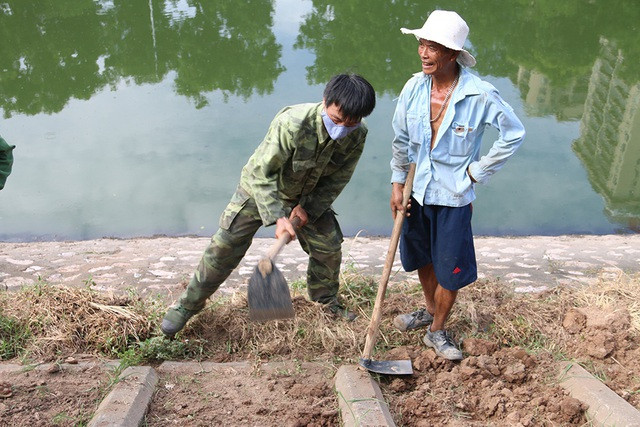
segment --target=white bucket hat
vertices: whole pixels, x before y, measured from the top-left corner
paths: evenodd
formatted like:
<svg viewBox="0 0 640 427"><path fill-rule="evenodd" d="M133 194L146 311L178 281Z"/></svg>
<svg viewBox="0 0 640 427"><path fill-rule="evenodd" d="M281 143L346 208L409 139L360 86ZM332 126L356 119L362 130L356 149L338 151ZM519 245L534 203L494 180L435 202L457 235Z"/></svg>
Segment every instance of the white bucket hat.
<svg viewBox="0 0 640 427"><path fill-rule="evenodd" d="M401 28L402 34L412 34L418 39L424 39L438 43L446 47L460 52L457 58L457 62L461 65L467 67L473 67L476 63L475 58L467 51L463 47L469 31L468 25L456 12L440 10L435 10L429 15L422 28L412 30L405 28Z"/></svg>

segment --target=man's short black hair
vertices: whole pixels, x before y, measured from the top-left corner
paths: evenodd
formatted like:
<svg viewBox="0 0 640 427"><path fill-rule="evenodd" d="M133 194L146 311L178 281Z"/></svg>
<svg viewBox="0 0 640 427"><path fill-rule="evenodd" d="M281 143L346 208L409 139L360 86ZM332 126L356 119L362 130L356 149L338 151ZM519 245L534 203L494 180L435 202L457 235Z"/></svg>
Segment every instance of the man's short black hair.
<svg viewBox="0 0 640 427"><path fill-rule="evenodd" d="M341 112L344 117L349 119L358 120L371 114L376 104L375 91L371 84L365 79L359 75L355 74L340 74L331 78L324 90L323 96L326 107L334 104L339 107Z"/></svg>

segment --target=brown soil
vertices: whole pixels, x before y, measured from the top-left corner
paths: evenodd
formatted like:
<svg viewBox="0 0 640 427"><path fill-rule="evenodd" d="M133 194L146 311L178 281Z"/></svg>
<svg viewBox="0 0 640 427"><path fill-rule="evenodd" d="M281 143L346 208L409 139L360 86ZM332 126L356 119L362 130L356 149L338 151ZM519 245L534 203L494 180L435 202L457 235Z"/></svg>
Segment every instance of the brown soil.
<svg viewBox="0 0 640 427"><path fill-rule="evenodd" d="M570 396L553 381L553 375L557 370L551 357L544 355L536 357L528 355L524 350L508 348L498 349L488 341L475 340L472 345L480 354L466 357L459 365L436 357L433 351L411 348L416 373L412 378L382 379L382 386L388 401L399 425L413 426L428 425L525 425L583 425L586 420L584 416L585 406Z"/></svg>
<svg viewBox="0 0 640 427"><path fill-rule="evenodd" d="M544 323L536 326L540 337L554 337L561 345L556 346L558 353L554 355L547 351L531 352L518 347L500 347L496 342L478 338L467 338L461 343L467 357L460 363L450 362L436 356L433 350L418 346L408 346L389 351L385 356L388 360L411 358L415 372L412 377L381 377L380 384L398 425L411 426L444 425L478 426L493 425L535 426L542 425L584 425L587 421L585 416L586 406L570 396L557 382L562 375L558 359L571 360L579 363L632 405L640 409L640 341L627 309L623 307L607 310L591 307L570 307L564 312L558 311ZM533 298L543 302L547 295L541 294ZM423 334L416 332L416 341ZM514 307L504 306L503 311Z"/></svg>
<svg viewBox="0 0 640 427"><path fill-rule="evenodd" d="M104 393L111 381L110 371L101 363L90 363L80 369L68 364L50 364L37 367L26 367L18 372L0 372L0 392L5 391L0 398L0 426L29 426L34 427L58 425L67 426L86 425L97 408ZM87 362L90 358L81 358L82 362Z"/></svg>
<svg viewBox="0 0 640 427"><path fill-rule="evenodd" d="M248 425L263 426L328 426L339 425L338 402L332 386L333 368L319 364L290 362L244 367L232 366L213 368L204 366L199 372L180 372L162 375L147 416L147 426L185 425L202 426L223 425L244 426Z"/></svg>
<svg viewBox="0 0 640 427"><path fill-rule="evenodd" d="M558 384L558 361L563 359L578 362L636 408L640 408L640 358L636 295L625 295L618 281L607 287L605 282L589 295L565 288L534 295L512 295L498 283L482 282L461 293L448 324L455 338L461 342L467 358L457 363L442 360L420 342L424 331L398 332L390 324L396 314L414 309L422 300L416 284L399 285L387 298L375 359L397 360L411 358L415 373L408 377L377 377L398 426L440 425L467 426L504 425L525 426L585 425L585 406L568 395ZM147 425L258 425L309 426L341 425L333 382L335 371L342 363L355 363L364 340L370 306L355 304L362 314L353 324L333 320L319 308L299 297L295 299L296 320L256 325L248 323L245 299L201 313L180 337L183 342L198 343L209 362L248 362L248 367L190 372L162 373L147 419ZM7 396L0 399L0 425L78 425L88 420L113 377L109 369L74 372L63 362L61 370L34 370L16 375L0 374ZM68 356L59 347L56 358ZM344 295L348 301L358 301L353 295ZM629 288L637 288L638 280L632 281ZM283 364L273 368L274 359Z"/></svg>

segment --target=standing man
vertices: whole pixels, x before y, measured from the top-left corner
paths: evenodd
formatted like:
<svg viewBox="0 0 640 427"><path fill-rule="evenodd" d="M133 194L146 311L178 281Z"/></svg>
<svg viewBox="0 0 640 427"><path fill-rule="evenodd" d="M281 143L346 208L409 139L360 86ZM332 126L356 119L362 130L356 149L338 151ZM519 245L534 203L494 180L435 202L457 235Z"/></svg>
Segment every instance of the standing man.
<svg viewBox="0 0 640 427"><path fill-rule="evenodd" d="M12 150L16 147L10 145L0 136L0 190L3 189L7 178L11 172L13 163L13 157Z"/></svg>
<svg viewBox="0 0 640 427"><path fill-rule="evenodd" d="M239 185L219 220L219 228L205 252L193 277L177 303L167 311L160 327L164 334L171 337L181 330L189 319L205 306L206 301L242 260L259 226L276 224L275 234L277 238L285 233L297 237L291 221L296 215L302 221L297 236L303 249L309 256L307 275L307 288L311 300L325 304L336 315L352 320L356 317L341 305L337 298L343 236L331 205L351 178L364 147L367 129L361 120L372 112L375 106L375 93L373 88L363 77L353 74L343 74L333 77L325 87L322 102L295 105L283 108L274 118L264 139L243 168Z"/></svg>
<svg viewBox="0 0 640 427"><path fill-rule="evenodd" d="M477 270L471 225L472 205L475 183L485 183L491 175L498 171L521 144L525 135L524 127L512 109L500 96L495 87L472 74L465 67L473 67L477 60L463 48L469 30L467 24L456 12L437 10L430 14L422 28L413 30L401 29L404 34L413 34L418 41L418 53L423 68L404 84L393 118L394 139L392 145L392 192L390 202L392 215L402 214L402 193L409 163L416 162L416 172L412 196L402 231L400 246L402 265L407 272L417 270L427 306L409 314L398 315L393 324L402 331L430 325L422 341L440 356L450 360L459 360L463 357L454 340L445 330L445 322L452 308L459 289L477 280ZM487 124L499 129L499 137L485 156L480 157L481 140Z"/></svg>

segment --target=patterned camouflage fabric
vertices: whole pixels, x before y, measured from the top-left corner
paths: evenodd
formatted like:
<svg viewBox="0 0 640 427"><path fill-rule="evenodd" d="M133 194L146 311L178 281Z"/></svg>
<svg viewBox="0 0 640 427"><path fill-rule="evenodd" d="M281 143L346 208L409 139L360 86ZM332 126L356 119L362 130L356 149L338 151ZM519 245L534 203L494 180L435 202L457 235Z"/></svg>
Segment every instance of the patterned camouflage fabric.
<svg viewBox="0 0 640 427"><path fill-rule="evenodd" d="M296 233L303 249L309 256L307 275L308 292L311 300L329 304L335 302L338 290L343 236L331 205L350 179L362 152L367 131L365 124L338 141L330 140L321 119L322 103L298 105L284 108L274 118L265 138L243 168L240 184L220 218L219 229L213 236L187 288L180 298L179 303L188 310L199 311L205 306L206 299L213 294L240 262L250 245L253 237L260 227L274 224L279 217L287 217L295 205L299 204L308 212L309 222Z"/></svg>
<svg viewBox="0 0 640 427"><path fill-rule="evenodd" d="M0 190L3 189L7 178L11 172L12 168L13 161L13 157L12 150L16 147L10 145L0 136Z"/></svg>
<svg viewBox="0 0 640 427"><path fill-rule="evenodd" d="M285 206L299 203L307 212L311 221L315 220L327 210L351 178L364 147L367 129L364 123L357 129L338 141L331 140L324 127L321 116L322 104L303 104L285 108L278 113L272 122L265 138L249 160L243 169L240 184L256 201L264 226L272 225L279 218L285 216Z"/></svg>

